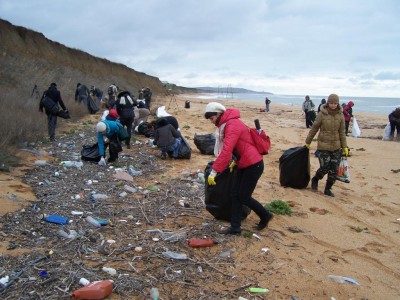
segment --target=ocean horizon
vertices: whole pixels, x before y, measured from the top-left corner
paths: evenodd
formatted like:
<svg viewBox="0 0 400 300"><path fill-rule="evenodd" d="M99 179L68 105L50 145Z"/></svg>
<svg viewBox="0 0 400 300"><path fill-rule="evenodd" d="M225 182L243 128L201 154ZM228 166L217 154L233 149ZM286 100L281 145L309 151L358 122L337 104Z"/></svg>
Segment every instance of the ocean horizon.
<svg viewBox="0 0 400 300"><path fill-rule="evenodd" d="M229 93L223 94L219 93L206 93L198 96L197 98L204 99L215 99L215 101L222 100L238 100L246 102L260 102L260 108L265 108L265 97L268 97L271 101L271 109L274 103L291 106L301 107L305 99L305 95L282 95L266 93ZM355 116L358 111L381 115L389 115L396 107L400 107L400 98L372 97L360 97L340 96L340 104L349 102L350 100L354 102L353 113ZM323 98L327 99L328 96L309 95L311 100L313 101L317 109Z"/></svg>

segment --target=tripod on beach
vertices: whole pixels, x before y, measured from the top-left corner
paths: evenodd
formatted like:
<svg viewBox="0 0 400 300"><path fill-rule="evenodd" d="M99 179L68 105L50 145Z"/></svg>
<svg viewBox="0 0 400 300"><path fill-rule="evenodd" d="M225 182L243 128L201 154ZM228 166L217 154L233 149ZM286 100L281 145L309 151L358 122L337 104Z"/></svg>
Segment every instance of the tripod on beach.
<svg viewBox="0 0 400 300"><path fill-rule="evenodd" d="M179 109L179 107L174 93L173 93L171 94L170 95L170 99L167 109L169 109L172 103L175 103L176 108Z"/></svg>
<svg viewBox="0 0 400 300"><path fill-rule="evenodd" d="M31 96L32 97L34 97L40 99L41 97L39 91L38 86L35 84L32 91Z"/></svg>

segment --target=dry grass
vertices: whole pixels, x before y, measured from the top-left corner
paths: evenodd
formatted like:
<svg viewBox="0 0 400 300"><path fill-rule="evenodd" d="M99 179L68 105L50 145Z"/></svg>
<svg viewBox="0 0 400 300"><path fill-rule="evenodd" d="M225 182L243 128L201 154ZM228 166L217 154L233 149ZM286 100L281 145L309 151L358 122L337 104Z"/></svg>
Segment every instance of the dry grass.
<svg viewBox="0 0 400 300"><path fill-rule="evenodd" d="M0 164L12 164L14 160L10 149L17 145L25 145L34 143L47 139L47 118L45 113L39 113L39 102L40 100L38 95L23 95L17 90L2 95L1 103L3 104L3 113L0 119L0 150L2 154L0 157ZM88 113L85 108L74 101L64 99L64 103L70 111L72 118L67 121L59 118L57 127L58 131L65 125L65 122L74 122Z"/></svg>

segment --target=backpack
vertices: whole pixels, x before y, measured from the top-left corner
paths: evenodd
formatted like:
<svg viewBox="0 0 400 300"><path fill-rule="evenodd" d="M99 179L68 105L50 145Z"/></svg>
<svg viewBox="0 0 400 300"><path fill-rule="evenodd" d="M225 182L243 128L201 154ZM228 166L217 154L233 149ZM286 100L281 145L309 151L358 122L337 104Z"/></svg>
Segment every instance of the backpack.
<svg viewBox="0 0 400 300"><path fill-rule="evenodd" d="M271 146L270 138L266 134L262 129L259 129L259 131L255 128L249 128L249 131L253 141L259 153L263 155L268 154L269 151Z"/></svg>
<svg viewBox="0 0 400 300"><path fill-rule="evenodd" d="M45 109L47 113L53 115L57 115L59 111L59 108L58 103L55 102L50 98L44 94L41 100L41 104Z"/></svg>
<svg viewBox="0 0 400 300"><path fill-rule="evenodd" d="M114 94L114 90L112 85L108 87L108 95L113 95Z"/></svg>

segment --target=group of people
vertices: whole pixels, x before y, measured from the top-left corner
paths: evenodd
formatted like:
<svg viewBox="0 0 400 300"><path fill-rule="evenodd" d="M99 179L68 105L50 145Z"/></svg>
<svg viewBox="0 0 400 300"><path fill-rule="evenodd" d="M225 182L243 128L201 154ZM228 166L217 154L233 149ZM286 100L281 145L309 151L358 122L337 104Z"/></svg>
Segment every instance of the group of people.
<svg viewBox="0 0 400 300"><path fill-rule="evenodd" d="M264 170L264 159L257 149L247 127L240 119L240 110L233 108L225 108L221 103L211 102L206 105L204 117L209 120L217 127L217 139L215 147L217 156L212 166L212 170L207 179L209 185L218 185L218 174L222 172L229 166L230 169L237 168L231 193L232 209L230 227L220 232L224 234L239 234L241 231L242 205L247 206L257 214L259 220L254 229L261 230L267 227L273 216L265 207L252 196L258 181ZM317 148L319 155L320 166L311 180L311 188L317 191L319 182L327 174L327 178L323 194L333 197L332 187L335 182L339 164L342 155L348 156L348 148L346 138L348 128L346 117L352 117L352 108L354 104L351 100L343 109L339 104L339 97L335 94L331 94L326 101L322 101L318 108L319 114L313 119L306 119L307 128L311 128L305 140L308 149L314 137L319 131ZM135 118L134 111L138 103L128 91L118 92L115 103L115 108L110 108L107 115L96 126L100 158L99 165L105 164L105 149L108 145L110 154L107 162L112 162L118 159L118 154L122 149L119 139L121 128L125 128L129 135L125 141L127 148L129 148L133 122ZM176 117L163 117L151 123L154 130L154 144L158 146L161 158L166 160L167 154L175 158L182 139ZM64 110L66 109L56 88L56 84L52 84L46 93L58 101ZM312 111L315 106L307 95L303 110L307 112ZM400 107L392 113L388 120L395 122L400 116Z"/></svg>
<svg viewBox="0 0 400 300"><path fill-rule="evenodd" d="M326 100L324 97L321 101L321 102L318 107L317 112L317 113L313 110L315 110L315 105L308 95L306 97L305 95L305 100L302 105L302 109L305 115L306 128L311 128L316 118L317 114L321 111L321 107L326 104ZM342 104L342 111L344 116L345 126L345 133L347 137L348 135L349 129L349 125L352 117L353 117L352 107L354 106L354 102L350 100L347 104L345 103Z"/></svg>
<svg viewBox="0 0 400 300"><path fill-rule="evenodd" d="M234 178L233 190L231 191L232 211L229 227L220 233L225 234L239 234L241 230L242 205L247 206L256 213L260 220L255 229L263 230L274 216L251 196L264 169L264 164L262 156L257 150L246 125L240 119L240 111L232 108L227 109L220 103L212 102L206 105L205 118L210 120L217 128L217 141L215 147L217 156L207 180L209 185L218 185L218 174L224 171L228 165L230 169L237 167L237 172ZM339 103L339 97L335 94L330 94L327 100L322 101L318 108L319 113L314 118L306 117L307 126L310 130L305 140L306 145L308 149L314 137L319 131L317 148L319 155L320 166L311 180L311 190L318 190L318 183L327 174L326 184L324 190L326 196L335 197L332 188L335 183L341 157L349 154L346 137L345 115ZM307 95L303 110L308 113L313 110L315 106ZM346 107L351 108L355 103L348 103Z"/></svg>
<svg viewBox="0 0 400 300"><path fill-rule="evenodd" d="M121 142L121 126L115 123L120 123L127 133L127 136L123 139L128 150L131 148L130 142L133 129L133 125L136 121L139 126L141 122L146 122L150 112L147 108L138 108L138 101L127 91L123 91L118 93L115 103L115 108L106 109L103 114L102 119L96 126L99 152L101 158L99 162L100 166L106 164L105 159L105 149L109 145L109 157L108 162L114 162L118 157L118 153L122 151ZM160 155L161 159L166 159L167 155L173 158L177 158L179 148L182 138L180 133L179 124L176 118L172 116L166 116L158 119L150 123L149 126L152 132L153 144L158 146L161 152Z"/></svg>

